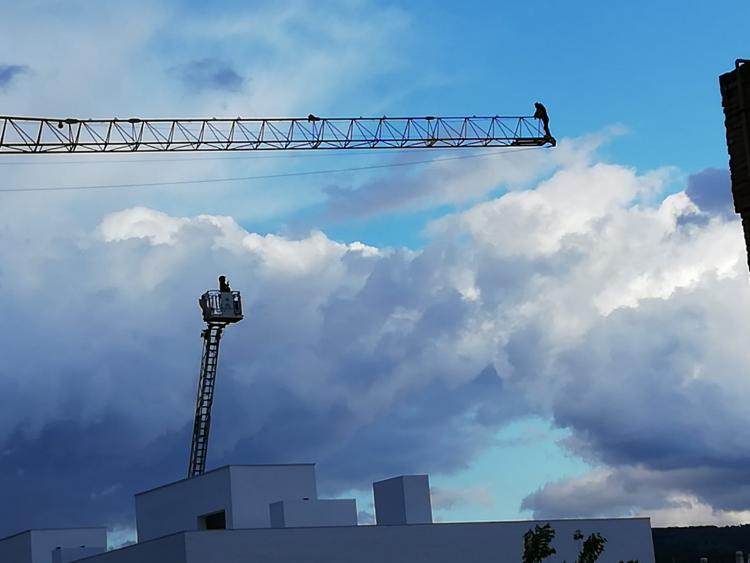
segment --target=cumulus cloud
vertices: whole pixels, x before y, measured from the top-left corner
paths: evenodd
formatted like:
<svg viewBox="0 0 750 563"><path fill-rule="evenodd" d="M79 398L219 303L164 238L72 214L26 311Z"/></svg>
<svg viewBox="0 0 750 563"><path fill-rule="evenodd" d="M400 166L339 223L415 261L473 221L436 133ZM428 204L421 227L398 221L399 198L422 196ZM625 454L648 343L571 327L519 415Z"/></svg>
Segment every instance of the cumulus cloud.
<svg viewBox="0 0 750 563"><path fill-rule="evenodd" d="M54 237L31 236L11 223L0 251L0 279L13 329L3 331L7 351L0 378L12 402L0 410L0 474L4 497L22 509L0 524L7 528L103 521L127 526L131 493L181 476L185 470L200 344L196 297L223 272L245 296L246 319L226 332L215 406L210 463L318 461L323 493L369 487L369 481L405 472L450 473L461 469L506 422L531 413L550 417L572 434L565 447L605 468L638 467L639 472L595 474L579 481L551 484L528 499L524 506L543 516L568 503L580 515L678 510L689 499L693 506L743 515L750 503L739 484L749 453L740 436L748 421L740 398L747 392L747 292L741 229L720 213L699 224L679 221L696 206L684 192L646 206L668 179L663 170L641 174L619 165L573 161L531 189L509 193L433 223L433 241L420 252L335 242L318 230L299 238L250 232L225 215L174 216L154 209L135 207L104 214L92 229L59 231ZM596 492L614 479L618 484L601 504ZM623 500L630 483L640 483L642 493ZM671 482L661 497L651 493Z"/></svg>
<svg viewBox="0 0 750 563"><path fill-rule="evenodd" d="M164 213L146 208L138 207L121 212L111 213L104 217L98 228L103 239L107 242L142 238L149 240L153 245L174 243L174 237L183 225L187 223L189 219L181 218L174 218Z"/></svg>

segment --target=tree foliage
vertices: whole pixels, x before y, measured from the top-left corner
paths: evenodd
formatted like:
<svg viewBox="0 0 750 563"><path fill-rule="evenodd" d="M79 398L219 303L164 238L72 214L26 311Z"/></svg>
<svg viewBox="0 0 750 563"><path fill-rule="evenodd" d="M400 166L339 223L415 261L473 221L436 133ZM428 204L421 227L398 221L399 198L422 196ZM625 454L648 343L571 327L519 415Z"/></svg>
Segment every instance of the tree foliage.
<svg viewBox="0 0 750 563"><path fill-rule="evenodd" d="M550 545L555 536L555 532L549 523L542 526L536 525L533 530L528 530L524 535L524 542L523 563L539 563L548 557L557 553Z"/></svg>
<svg viewBox="0 0 750 563"><path fill-rule="evenodd" d="M595 563L604 551L607 540L602 535L597 532L590 535L584 540L576 563ZM576 530L574 534L574 539L578 541L582 540L584 537L580 530Z"/></svg>
<svg viewBox="0 0 750 563"><path fill-rule="evenodd" d="M542 526L536 525L534 529L529 530L523 535L524 542L523 563L540 563L548 557L557 553L555 548L551 547L551 543L555 536L555 530L547 523ZM597 532L592 533L587 537L579 530L574 530L573 539L580 543L580 551L575 563L596 563L604 551L607 539ZM626 563L639 563L638 560L630 560Z"/></svg>

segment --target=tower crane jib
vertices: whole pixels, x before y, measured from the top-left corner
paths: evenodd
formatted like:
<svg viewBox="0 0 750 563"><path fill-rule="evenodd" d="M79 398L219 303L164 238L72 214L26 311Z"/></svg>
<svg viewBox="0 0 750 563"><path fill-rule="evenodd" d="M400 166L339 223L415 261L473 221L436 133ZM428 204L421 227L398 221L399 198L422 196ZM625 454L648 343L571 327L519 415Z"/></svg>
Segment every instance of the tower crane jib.
<svg viewBox="0 0 750 563"><path fill-rule="evenodd" d="M224 151L399 149L510 147L555 145L556 141L549 131L546 110L540 114L538 108L534 116L436 117L322 118L311 114L304 118L241 118L169 119L90 119L0 116L0 154L104 153L117 152L195 152Z"/></svg>

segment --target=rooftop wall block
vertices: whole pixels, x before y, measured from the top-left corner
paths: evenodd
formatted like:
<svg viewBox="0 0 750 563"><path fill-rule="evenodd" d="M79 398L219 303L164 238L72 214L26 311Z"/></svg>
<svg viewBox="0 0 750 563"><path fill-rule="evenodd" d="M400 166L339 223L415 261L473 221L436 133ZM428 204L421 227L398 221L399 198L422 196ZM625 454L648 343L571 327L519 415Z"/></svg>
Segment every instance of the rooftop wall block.
<svg viewBox="0 0 750 563"><path fill-rule="evenodd" d="M179 481L135 495L137 535L139 543L181 531L190 531L199 529L199 517L224 510L226 514L226 527L232 529L230 472L228 466L205 473L198 477Z"/></svg>
<svg viewBox="0 0 750 563"><path fill-rule="evenodd" d="M409 475L400 476L373 483L373 489L377 525L427 524L432 523L432 519L429 480L427 475Z"/></svg>
<svg viewBox="0 0 750 563"><path fill-rule="evenodd" d="M286 500L318 499L315 469L314 464L301 464L297 465L249 466L231 466L232 477L233 513L234 528L266 528L271 527L269 508L270 503Z"/></svg>
<svg viewBox="0 0 750 563"><path fill-rule="evenodd" d="M290 500L273 503L269 506L271 522L271 527L276 528L309 527L336 526L357 526L357 511L355 499L328 499L326 500Z"/></svg>
<svg viewBox="0 0 750 563"><path fill-rule="evenodd" d="M139 543L182 531L192 531L206 528L206 516L222 513L225 529L270 528L269 504L275 501L308 498L317 499L314 464L289 465L225 466L190 479L186 479L147 491L136 495L136 518Z"/></svg>

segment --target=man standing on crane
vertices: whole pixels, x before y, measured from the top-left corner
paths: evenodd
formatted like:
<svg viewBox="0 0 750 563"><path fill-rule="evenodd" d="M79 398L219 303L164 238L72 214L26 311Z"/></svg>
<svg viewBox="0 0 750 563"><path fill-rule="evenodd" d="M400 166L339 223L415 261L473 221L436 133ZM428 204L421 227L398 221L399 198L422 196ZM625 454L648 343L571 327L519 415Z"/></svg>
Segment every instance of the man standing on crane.
<svg viewBox="0 0 750 563"><path fill-rule="evenodd" d="M552 147L556 145L556 141L552 136L549 127L549 117L546 108L541 102L537 102L533 105L535 105L536 110L533 117L541 120L542 122L545 134L545 138L549 139L552 143Z"/></svg>

